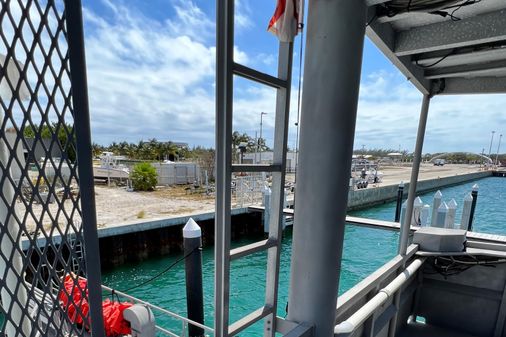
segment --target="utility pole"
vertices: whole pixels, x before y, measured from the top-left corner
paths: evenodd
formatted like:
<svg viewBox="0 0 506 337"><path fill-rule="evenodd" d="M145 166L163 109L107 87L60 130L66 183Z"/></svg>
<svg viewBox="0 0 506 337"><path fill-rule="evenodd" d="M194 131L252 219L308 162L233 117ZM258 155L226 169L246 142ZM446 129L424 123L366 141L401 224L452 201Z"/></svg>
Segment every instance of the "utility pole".
<svg viewBox="0 0 506 337"><path fill-rule="evenodd" d="M501 141L503 135L501 133L500 135L499 142L498 144L496 156L495 164L497 167L498 163L498 157L500 149Z"/></svg>
<svg viewBox="0 0 506 337"><path fill-rule="evenodd" d="M264 112L261 112L260 125L260 136L257 142L258 142L257 145L259 148L259 162L261 165L261 161L262 159L261 157L262 153L262 147L261 143L262 141L262 137L263 119L263 115L264 115L268 114Z"/></svg>
<svg viewBox="0 0 506 337"><path fill-rule="evenodd" d="M491 150L494 136L495 132L496 131L492 131L491 134L491 140L490 144L488 157L490 158L491 154Z"/></svg>

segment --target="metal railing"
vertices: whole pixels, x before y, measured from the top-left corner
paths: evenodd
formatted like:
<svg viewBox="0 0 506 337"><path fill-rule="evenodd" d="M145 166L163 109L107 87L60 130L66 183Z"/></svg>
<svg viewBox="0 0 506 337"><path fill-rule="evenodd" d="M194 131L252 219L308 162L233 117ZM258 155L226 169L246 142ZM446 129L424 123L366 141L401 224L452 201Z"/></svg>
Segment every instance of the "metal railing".
<svg viewBox="0 0 506 337"><path fill-rule="evenodd" d="M28 1L3 0L0 6L0 245L0 291L4 323L0 335L26 337L30 336L60 334L62 325L69 326L68 335L85 337L87 329L96 337L104 336L101 305L100 268L93 185L90 127L88 106L81 5L80 0ZM66 292L61 273L68 275L81 275L90 280L81 295L89 305L89 311L81 309L80 302L74 296ZM83 250L93 262L83 261ZM57 311L64 315L53 315ZM71 276L76 283L77 277Z"/></svg>
<svg viewBox="0 0 506 337"><path fill-rule="evenodd" d="M115 296L131 301L136 304L140 304L144 305L148 307L153 311L158 312L178 321L181 323L181 329L179 334L174 332L170 330L170 328L163 327L157 324L156 326L156 330L161 333L173 337L183 337L187 336L188 326L191 325L203 329L207 335L214 335L214 329L203 324L194 321L170 311L161 307L139 299L127 294L104 285L102 285L102 289L107 292Z"/></svg>

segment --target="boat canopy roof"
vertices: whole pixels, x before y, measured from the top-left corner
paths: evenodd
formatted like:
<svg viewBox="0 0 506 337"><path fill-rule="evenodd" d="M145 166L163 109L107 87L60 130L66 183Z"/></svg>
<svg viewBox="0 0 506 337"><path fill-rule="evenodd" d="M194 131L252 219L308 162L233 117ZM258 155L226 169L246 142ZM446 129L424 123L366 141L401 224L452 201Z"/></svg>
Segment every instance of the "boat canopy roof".
<svg viewBox="0 0 506 337"><path fill-rule="evenodd" d="M423 94L459 94L506 93L506 0L389 0L366 0L368 7L368 18L367 35L387 57Z"/></svg>

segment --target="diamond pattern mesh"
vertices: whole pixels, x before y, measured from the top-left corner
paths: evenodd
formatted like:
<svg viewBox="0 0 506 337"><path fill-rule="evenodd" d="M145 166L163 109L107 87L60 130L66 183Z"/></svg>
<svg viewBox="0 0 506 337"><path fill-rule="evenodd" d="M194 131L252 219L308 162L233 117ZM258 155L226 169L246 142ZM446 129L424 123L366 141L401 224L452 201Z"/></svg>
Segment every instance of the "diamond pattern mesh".
<svg viewBox="0 0 506 337"><path fill-rule="evenodd" d="M90 326L87 307L87 286L78 282L80 276L86 277L86 266L83 256L84 244L80 203L79 184L76 161L76 138L74 126L65 18L63 1L0 0L0 239L0 289L3 324L1 331L1 336L87 336Z"/></svg>

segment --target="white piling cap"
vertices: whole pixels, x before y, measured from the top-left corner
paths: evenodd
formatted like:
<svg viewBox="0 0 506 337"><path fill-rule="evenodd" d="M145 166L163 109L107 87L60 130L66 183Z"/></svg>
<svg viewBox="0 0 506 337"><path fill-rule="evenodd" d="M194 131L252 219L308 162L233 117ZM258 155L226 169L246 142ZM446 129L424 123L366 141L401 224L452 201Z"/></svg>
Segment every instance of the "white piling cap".
<svg viewBox="0 0 506 337"><path fill-rule="evenodd" d="M201 237L201 229L199 225L191 218L187 221L187 222L183 229L183 238L197 238Z"/></svg>
<svg viewBox="0 0 506 337"><path fill-rule="evenodd" d="M439 207L438 210L438 212L447 212L448 210L448 204L447 206L446 202L443 201Z"/></svg>
<svg viewBox="0 0 506 337"><path fill-rule="evenodd" d="M473 199L473 197L471 193L469 193L465 196L464 201L464 202L468 201L472 201Z"/></svg>
<svg viewBox="0 0 506 337"><path fill-rule="evenodd" d="M478 191L479 187L479 185L478 184L474 184L472 187L472 191Z"/></svg>
<svg viewBox="0 0 506 337"><path fill-rule="evenodd" d="M457 208L457 204L455 200L456 199L451 199L449 203L448 204L448 208L451 209L455 209Z"/></svg>
<svg viewBox="0 0 506 337"><path fill-rule="evenodd" d="M440 190L439 190L435 193L434 198L442 198L442 192L441 194Z"/></svg>
<svg viewBox="0 0 506 337"><path fill-rule="evenodd" d="M419 197L417 197L414 201L414 207L422 207L424 205L422 199Z"/></svg>

